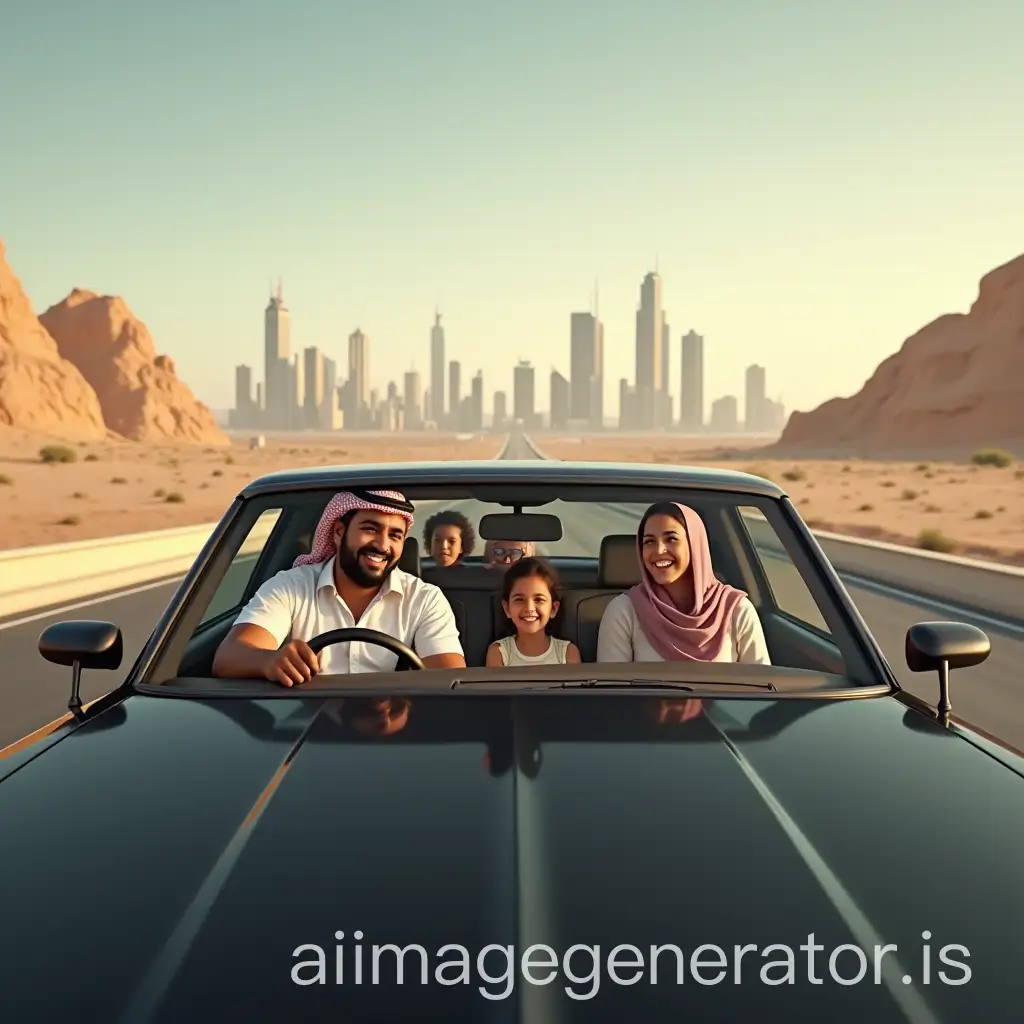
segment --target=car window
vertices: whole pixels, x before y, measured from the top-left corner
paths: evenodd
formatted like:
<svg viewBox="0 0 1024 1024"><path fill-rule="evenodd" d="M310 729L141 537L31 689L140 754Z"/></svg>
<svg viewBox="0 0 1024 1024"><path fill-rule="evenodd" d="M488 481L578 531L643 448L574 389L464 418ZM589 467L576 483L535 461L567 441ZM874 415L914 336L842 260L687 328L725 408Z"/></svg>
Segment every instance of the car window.
<svg viewBox="0 0 1024 1024"><path fill-rule="evenodd" d="M829 628L818 606L804 580L775 530L760 511L753 507L740 507L740 512L749 537L758 555L771 589L775 604L782 613L826 635L831 635Z"/></svg>
<svg viewBox="0 0 1024 1024"><path fill-rule="evenodd" d="M239 607L243 599L260 555L263 551L267 541L282 512L281 508L267 509L258 517L226 571L199 624L205 624L229 610Z"/></svg>

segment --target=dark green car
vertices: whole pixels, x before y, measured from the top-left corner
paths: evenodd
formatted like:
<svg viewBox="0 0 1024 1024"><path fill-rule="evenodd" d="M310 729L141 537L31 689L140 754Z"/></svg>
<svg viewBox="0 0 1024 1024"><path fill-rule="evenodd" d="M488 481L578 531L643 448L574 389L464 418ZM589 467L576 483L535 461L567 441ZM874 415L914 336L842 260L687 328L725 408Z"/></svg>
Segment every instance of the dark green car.
<svg viewBox="0 0 1024 1024"><path fill-rule="evenodd" d="M985 660L988 638L964 623L921 623L906 636L911 668L938 674L936 707L903 691L819 546L788 499L769 481L739 473L603 464L499 461L346 467L276 474L251 483L232 505L177 591L123 685L84 708L77 701L78 672L118 668L123 647L116 623L58 623L40 637L42 656L69 667L70 713L52 726L0 752L0 921L4 947L0 1020L100 1022L265 1021L630 1021L997 1022L1020 1016L1024 784L1018 757L949 717L948 671ZM563 590L551 633L577 645L581 663L487 669L487 647L506 632L501 577L476 551L441 569L410 535L400 568L440 587L455 614L468 668L425 670L415 650L367 631L338 631L310 642L316 651L335 644L383 645L395 661L391 672L317 676L301 687L211 676L214 652L255 590L308 549L322 510L339 489L397 487L415 504L418 524L434 510L460 510L485 540L529 543L556 568ZM716 576L747 593L762 627L771 665L692 660L597 662L599 627L609 603L641 581L635 531L647 506L667 499L689 505L705 522Z"/></svg>

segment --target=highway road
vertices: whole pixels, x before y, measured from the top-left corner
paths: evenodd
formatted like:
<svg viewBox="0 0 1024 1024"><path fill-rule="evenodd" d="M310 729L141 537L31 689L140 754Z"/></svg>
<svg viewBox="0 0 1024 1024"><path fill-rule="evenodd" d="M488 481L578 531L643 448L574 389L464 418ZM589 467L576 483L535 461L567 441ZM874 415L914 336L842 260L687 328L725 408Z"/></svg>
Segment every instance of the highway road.
<svg viewBox="0 0 1024 1024"><path fill-rule="evenodd" d="M902 592L890 582L873 582L866 572L840 573L850 593L877 638L902 685L934 704L937 699L937 683L934 674L917 676L905 669L904 640L908 627L921 620L952 618L974 623L990 634L993 650L986 664L953 674L951 690L954 715L1024 751L1024 609L1021 618L980 613L949 603ZM63 714L70 691L70 671L44 662L35 648L39 634L47 624L68 617L90 617L113 621L122 627L125 645L123 668L117 673L84 672L82 683L83 701L101 696L124 678L177 584L177 579L136 587L124 592L0 621L0 748ZM573 506L573 515L563 517L564 540L557 547L566 554L595 552L604 534L633 532L638 517L605 507L592 509ZM517 459L534 457L525 439L513 437L504 457Z"/></svg>

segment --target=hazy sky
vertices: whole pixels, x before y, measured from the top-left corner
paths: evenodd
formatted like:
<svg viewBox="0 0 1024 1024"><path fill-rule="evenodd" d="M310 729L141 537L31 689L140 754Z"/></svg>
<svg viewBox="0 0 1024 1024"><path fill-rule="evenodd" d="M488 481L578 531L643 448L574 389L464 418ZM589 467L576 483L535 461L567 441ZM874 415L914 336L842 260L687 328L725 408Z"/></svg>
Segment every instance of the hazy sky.
<svg viewBox="0 0 1024 1024"><path fill-rule="evenodd" d="M0 239L39 312L76 286L123 295L201 399L220 409L233 402L233 365L247 361L262 379L262 319L270 280L282 277L296 346L316 345L344 361L348 334L358 325L371 337L370 383L381 388L413 365L425 374L435 300L445 316L449 357L462 359L464 381L481 367L487 393L511 386L511 367L520 356L534 360L542 408L552 365L568 375L569 313L589 306L596 277L606 334L606 407L617 413L618 377L633 377L635 311L642 277L658 261L672 336L672 393L678 395L679 337L692 327L706 336L707 398L741 392L747 363L767 365L769 393L794 410L853 391L904 338L943 312L968 310L982 273L1024 252L1024 4L1017 0L576 0L473 0L149 2L22 0L6 10L0 35Z"/></svg>

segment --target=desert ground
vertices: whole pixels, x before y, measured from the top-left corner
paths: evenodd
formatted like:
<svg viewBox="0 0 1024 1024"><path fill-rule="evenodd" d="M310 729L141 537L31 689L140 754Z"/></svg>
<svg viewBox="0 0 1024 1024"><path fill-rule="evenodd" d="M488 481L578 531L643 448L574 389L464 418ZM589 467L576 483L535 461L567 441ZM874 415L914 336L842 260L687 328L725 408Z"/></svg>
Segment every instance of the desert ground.
<svg viewBox="0 0 1024 1024"><path fill-rule="evenodd" d="M185 445L154 446L131 442L69 443L10 429L0 430L0 549L11 549L207 523L218 520L242 486L262 474L301 466L322 466L352 463L494 458L505 440L501 435L302 434L267 436L265 447L250 450L248 435L232 437L232 448ZM43 461L44 448L58 449L57 455L74 461Z"/></svg>
<svg viewBox="0 0 1024 1024"><path fill-rule="evenodd" d="M149 446L133 442L62 443L14 430L0 431L0 550L213 522L219 518L241 486L261 474L287 468L364 462L494 458L505 440L499 435L296 434L267 436L264 448L250 449L248 435L234 436L231 449L188 445ZM925 463L858 459L779 460L757 454L769 438L688 438L668 435L567 437L539 434L534 440L542 452L550 458L715 466L763 475L783 485L813 529L885 540L1013 564L1024 564L1024 461L1000 466L937 458ZM44 461L41 450L54 444L74 461Z"/></svg>
<svg viewBox="0 0 1024 1024"><path fill-rule="evenodd" d="M756 451L770 442L763 438L690 438L666 435L642 437L563 437L537 436L536 445L549 458L713 466L753 473L775 481L786 490L812 529L881 540L993 561L1024 565L1024 461L990 460L977 452L981 465L968 458L936 457L929 461L906 462L847 458L804 460L765 458ZM991 465L985 461L1001 461L1009 464Z"/></svg>

